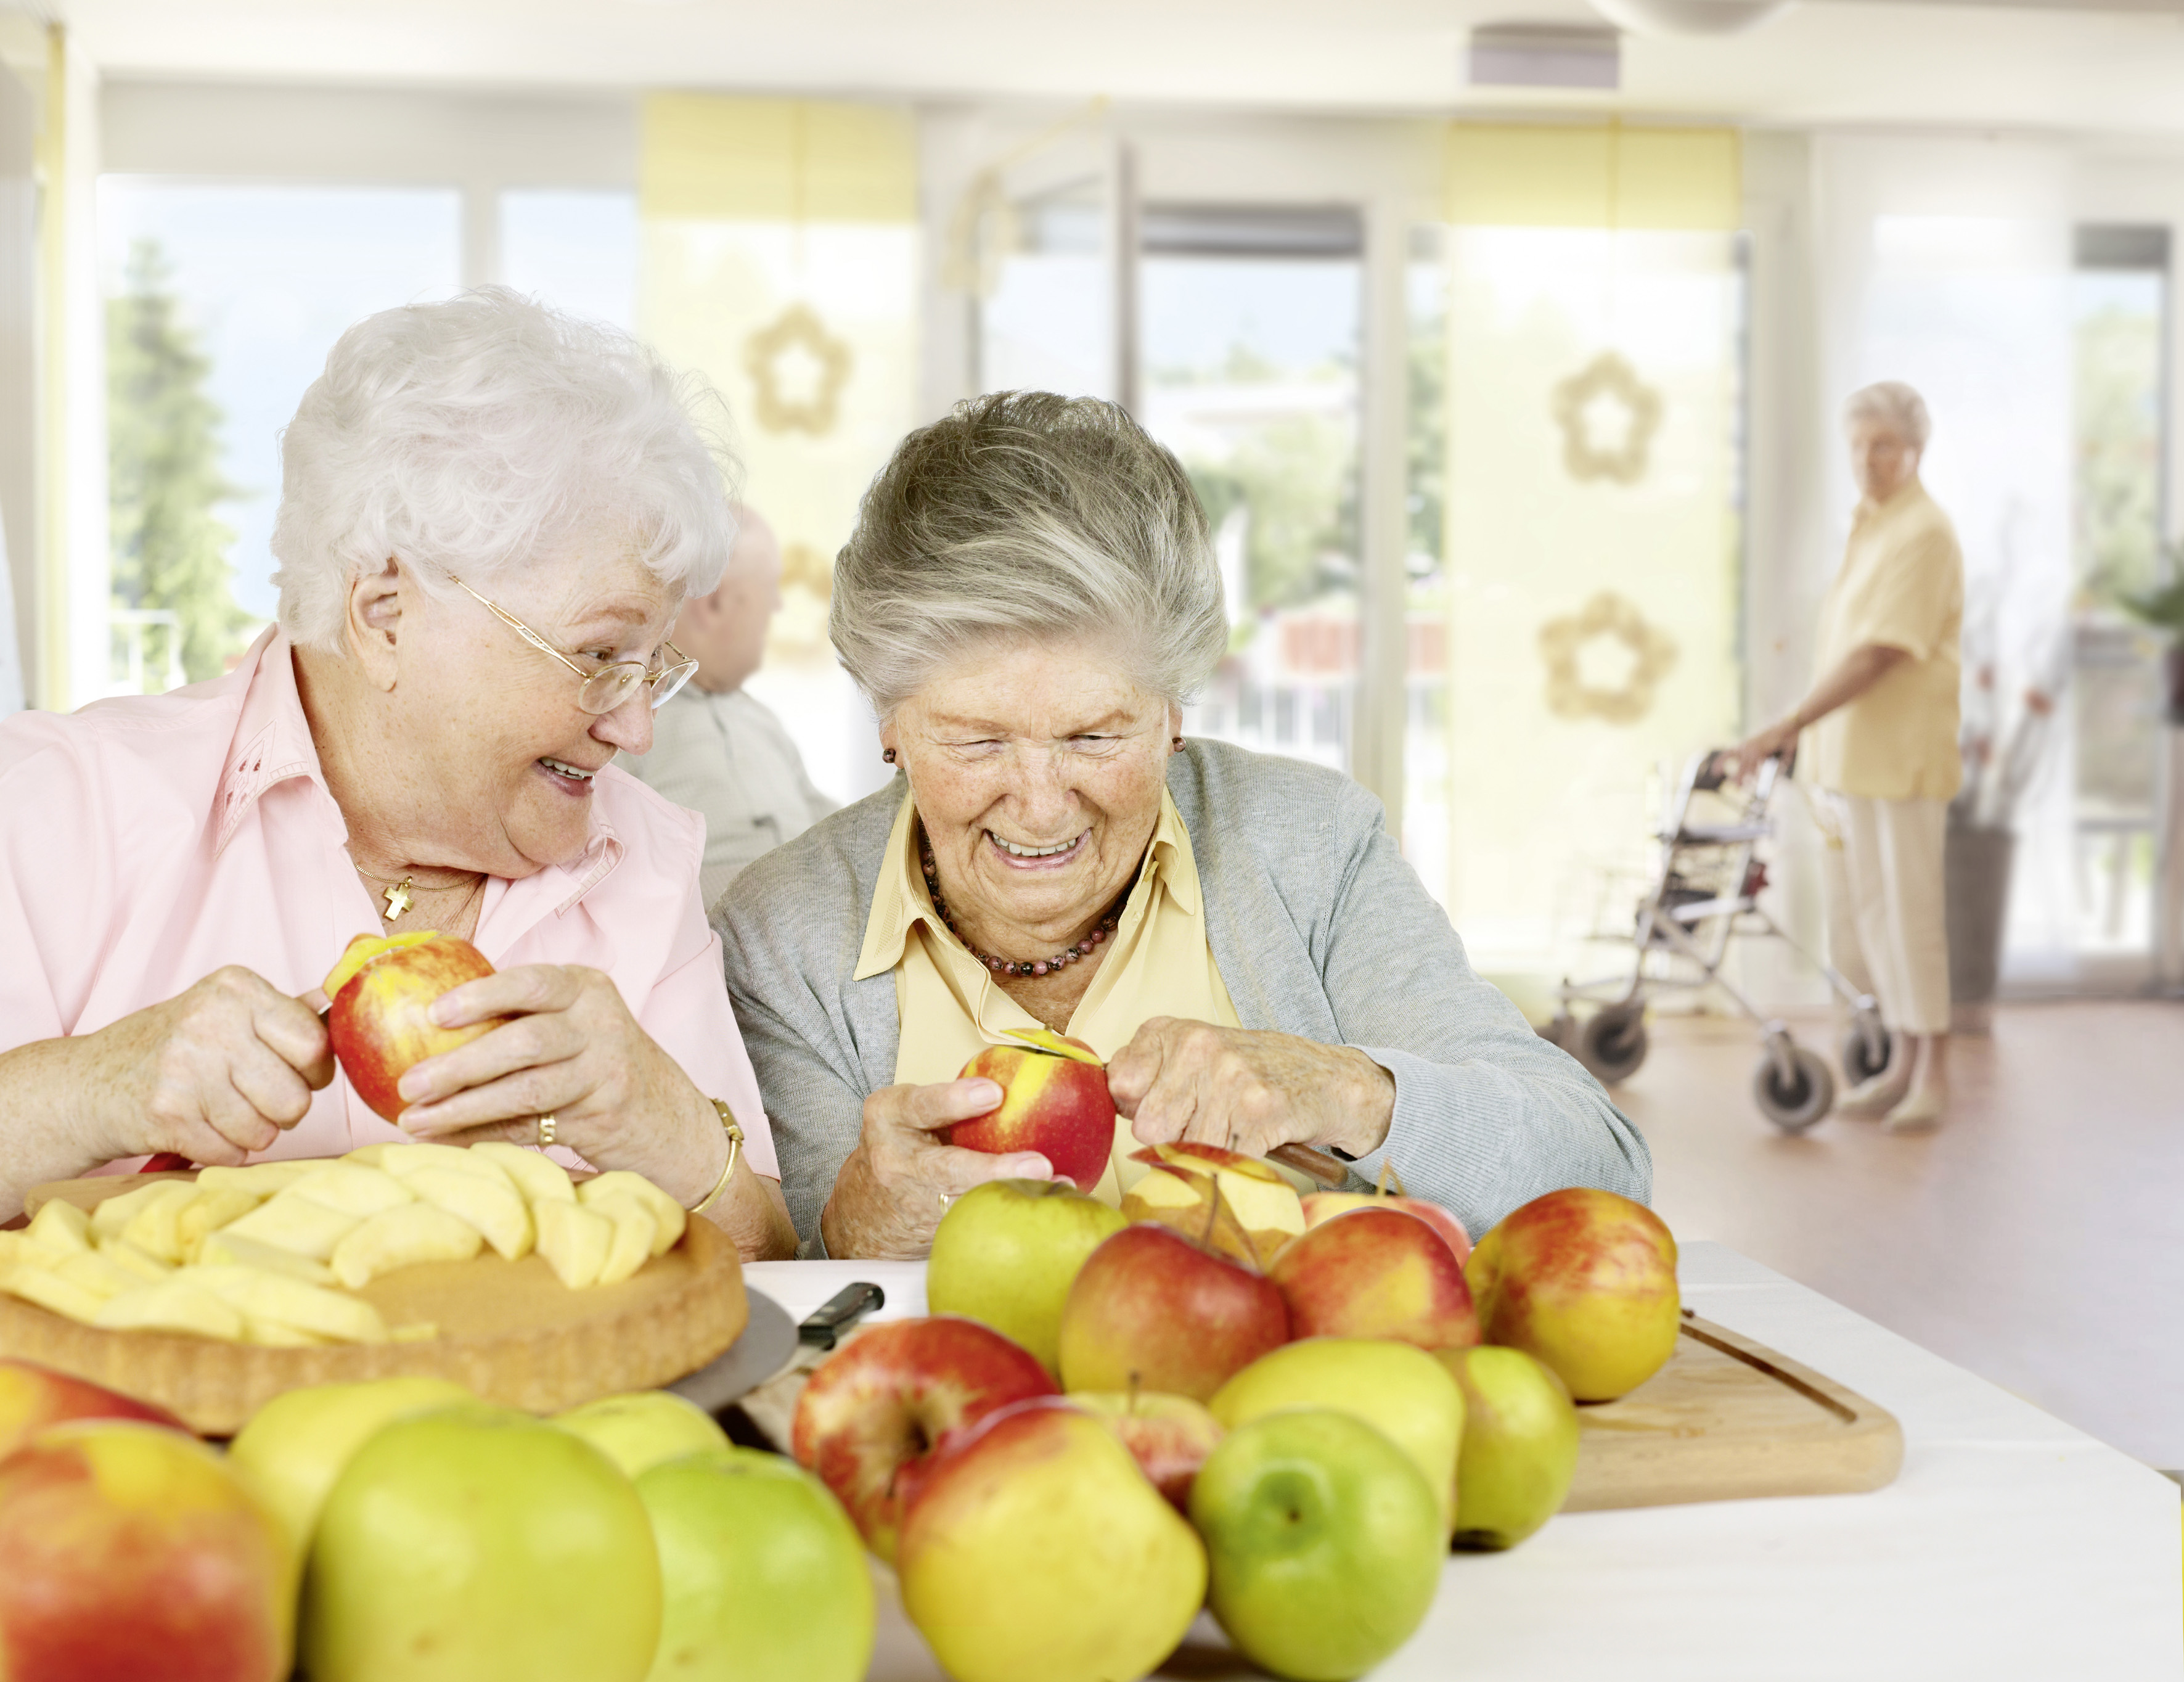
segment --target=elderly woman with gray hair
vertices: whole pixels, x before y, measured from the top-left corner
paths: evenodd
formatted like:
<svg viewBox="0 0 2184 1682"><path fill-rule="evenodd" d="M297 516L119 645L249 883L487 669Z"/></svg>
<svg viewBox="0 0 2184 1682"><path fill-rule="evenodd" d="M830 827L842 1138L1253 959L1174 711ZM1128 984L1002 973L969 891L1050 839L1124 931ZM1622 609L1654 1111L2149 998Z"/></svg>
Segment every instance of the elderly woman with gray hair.
<svg viewBox="0 0 2184 1682"><path fill-rule="evenodd" d="M733 536L720 468L672 376L632 340L492 289L371 316L342 338L283 437L284 484L276 533L281 616L229 673L165 696L103 701L68 717L23 713L0 726L0 1215L37 1182L170 1156L177 1165L332 1154L384 1139L504 1140L551 1148L566 1163L633 1169L721 1224L752 1257L794 1248L757 1085L734 1028L699 894L702 827L609 763L649 744L652 712L691 670L666 635L684 596L714 586ZM399 1129L369 1110L332 1068L319 984L351 937L423 928L468 937L499 967L432 1007L443 1027L505 1020L404 1075Z"/></svg>
<svg viewBox="0 0 2184 1682"><path fill-rule="evenodd" d="M1051 1175L1038 1154L983 1154L940 1143L937 1133L999 1103L995 1084L956 1075L982 1047L1039 1025L1072 1034L1101 1054L1123 1117L1097 1194L1112 1199L1141 1168L1126 1159L1139 1143L1199 1140L1259 1155L1290 1143L1341 1154L1368 1180L1386 1163L1478 1232L1541 1191L1580 1182L1646 1197L1651 1163L1642 1140L1578 1064L1535 1037L1515 1007L1470 970L1461 942L1384 830L1378 802L1339 774L1183 736L1181 704L1226 651L1228 625L1205 518L1180 465L1117 408L1093 400L1007 393L978 400L906 440L872 486L835 572L832 640L876 710L895 782L749 867L715 909L736 1010L782 1139L785 1193L807 1253L901 1259L923 1255L950 1199L988 1179Z"/></svg>

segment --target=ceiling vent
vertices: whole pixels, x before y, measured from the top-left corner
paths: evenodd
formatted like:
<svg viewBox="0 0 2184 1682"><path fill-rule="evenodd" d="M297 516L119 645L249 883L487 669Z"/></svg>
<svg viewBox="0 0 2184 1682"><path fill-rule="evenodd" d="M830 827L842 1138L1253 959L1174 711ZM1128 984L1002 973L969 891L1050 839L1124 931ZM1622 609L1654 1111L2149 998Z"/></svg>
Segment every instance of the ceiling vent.
<svg viewBox="0 0 2184 1682"><path fill-rule="evenodd" d="M1613 28L1530 24L1500 24L1474 27L1468 44L1468 81L1474 87L1602 89L1613 91L1619 87L1619 36Z"/></svg>

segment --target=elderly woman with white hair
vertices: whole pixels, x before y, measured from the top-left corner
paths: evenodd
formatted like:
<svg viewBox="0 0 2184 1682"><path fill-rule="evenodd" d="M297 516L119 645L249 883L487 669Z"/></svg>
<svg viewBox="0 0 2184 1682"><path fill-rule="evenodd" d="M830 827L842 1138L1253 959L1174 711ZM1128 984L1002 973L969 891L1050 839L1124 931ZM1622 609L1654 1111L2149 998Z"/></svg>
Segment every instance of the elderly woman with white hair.
<svg viewBox="0 0 2184 1682"><path fill-rule="evenodd" d="M672 375L627 336L570 321L501 290L378 314L343 335L284 435L278 618L228 675L159 697L102 701L69 717L23 713L0 727L0 1215L38 1182L159 1159L197 1165L339 1153L377 1140L504 1141L550 1147L565 1163L636 1170L723 1227L749 1257L794 1246L756 1083L729 1010L699 893L701 824L609 766L617 750L644 751L655 708L690 672L666 635L684 596L713 587L733 537L721 470ZM498 968L433 1007L443 1026L510 1020L404 1075L400 1129L370 1112L332 1067L319 984L353 936L434 928L471 940Z"/></svg>
<svg viewBox="0 0 2184 1682"><path fill-rule="evenodd" d="M1931 428L1925 401L1909 386L1891 381L1861 388L1847 401L1844 419L1853 475L1861 493L1843 562L1825 600L1819 625L1816 685L1791 713L1742 743L1735 754L1747 776L1766 758L1791 752L1804 731L1812 736L1799 774L1824 793L1818 809L1830 830L1826 872L1830 957L1852 986L1875 997L1893 1044L1888 1063L1838 1101L1837 1113L1880 1119L1891 1133L1929 1131L1942 1119L1947 1100L1945 1056L1951 1012L1943 874L1947 806L1962 783L1958 737L1961 629L1964 595L1962 555L1949 518L1926 493L1917 472Z"/></svg>
<svg viewBox="0 0 2184 1682"><path fill-rule="evenodd" d="M1229 632L1205 517L1178 461L1112 405L1036 393L980 398L906 439L871 489L836 568L831 634L841 660L874 706L894 782L750 866L715 908L735 1007L781 1137L786 1196L807 1254L906 1259L923 1255L950 1199L994 1177L1050 1177L1055 1165L1037 1153L982 1154L940 1143L939 1131L995 1107L1000 1088L957 1074L982 1048L1037 1027L1067 1032L1101 1055L1123 1118L1094 1194L1114 1199L1141 1167L1128 1158L1141 1144L1190 1139L1258 1155L1294 1143L1340 1154L1368 1181L1391 1165L1412 1192L1444 1203L1476 1232L1542 1191L1580 1183L1646 1197L1651 1162L1642 1141L1581 1066L1535 1036L1512 1003L1472 972L1460 941L1384 828L1379 802L1338 773L1183 736L1182 702L1223 657Z"/></svg>

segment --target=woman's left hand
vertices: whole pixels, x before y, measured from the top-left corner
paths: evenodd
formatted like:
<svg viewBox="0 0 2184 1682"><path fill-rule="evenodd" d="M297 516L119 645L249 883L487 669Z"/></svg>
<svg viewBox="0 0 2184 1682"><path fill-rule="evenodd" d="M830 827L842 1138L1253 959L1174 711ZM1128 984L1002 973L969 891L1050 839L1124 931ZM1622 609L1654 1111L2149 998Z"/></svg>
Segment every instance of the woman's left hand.
<svg viewBox="0 0 2184 1682"><path fill-rule="evenodd" d="M398 1124L415 1137L458 1144L497 1138L526 1145L538 1143L540 1116L554 1116L557 1140L596 1166L634 1169L687 1204L703 1195L720 1167L718 1115L685 1072L636 1021L610 978L593 968L541 964L511 968L454 988L431 1006L430 1015L442 1027L456 1028L503 1014L514 1018L460 1048L421 1062L404 1075L398 1090L408 1103Z"/></svg>
<svg viewBox="0 0 2184 1682"><path fill-rule="evenodd" d="M1339 1148L1355 1156L1368 1154L1385 1141L1396 1092L1392 1076L1361 1051L1279 1032L1224 1028L1198 1021L1157 1016L1149 1020L1107 1065L1110 1093L1141 1144L1187 1141L1211 1143L1260 1157L1283 1143Z"/></svg>

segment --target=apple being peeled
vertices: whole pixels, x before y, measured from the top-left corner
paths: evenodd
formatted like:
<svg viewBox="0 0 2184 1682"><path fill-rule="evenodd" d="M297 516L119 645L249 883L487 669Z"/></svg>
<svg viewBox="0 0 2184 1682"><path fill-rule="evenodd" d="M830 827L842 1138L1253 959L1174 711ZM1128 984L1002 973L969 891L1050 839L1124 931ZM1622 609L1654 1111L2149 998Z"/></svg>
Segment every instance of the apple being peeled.
<svg viewBox="0 0 2184 1682"><path fill-rule="evenodd" d="M1055 1384L1038 1360L1024 1349L978 1322L950 1315L874 1325L840 1347L816 1369L797 1402L791 1433L794 1459L815 1472L842 1504L873 1553L893 1562L902 1504L899 1482L905 1471L924 1459L944 1435L1015 1401L1055 1394Z"/></svg>
<svg viewBox="0 0 2184 1682"><path fill-rule="evenodd" d="M837 1501L815 1477L776 1454L726 1446L689 1454L652 1466L636 1478L636 1491L649 1513L660 1558L665 1601L661 1633L648 1682L859 1682L866 1674L877 1627L873 1591L860 1537Z"/></svg>
<svg viewBox="0 0 2184 1682"><path fill-rule="evenodd" d="M1076 1277L1064 1306L1060 1333L1060 1368L1065 1388L1072 1391L1162 1390L1204 1402L1233 1375L1290 1338L1290 1320L1280 1292L1268 1277L1156 1223L1130 1226L1102 1243Z"/></svg>
<svg viewBox="0 0 2184 1682"><path fill-rule="evenodd" d="M1466 1408L1457 1483L1459 1495L1455 1545L1474 1551L1504 1551L1529 1537L1559 1511L1573 1480L1580 1453L1580 1425L1568 1389L1553 1372L1518 1350L1489 1345L1437 1354L1464 1392Z"/></svg>
<svg viewBox="0 0 2184 1682"><path fill-rule="evenodd" d="M356 1092L376 1114L397 1123L405 1104L396 1089L400 1078L415 1064L465 1044L511 1018L495 1017L458 1029L443 1029L431 1022L426 1012L442 995L463 984L495 973L490 963L469 942L431 930L414 930L384 937L363 934L354 938L323 985L331 1004L327 1022L332 1048Z"/></svg>
<svg viewBox="0 0 2184 1682"><path fill-rule="evenodd" d="M1132 1457L1102 1423L1059 1399L999 1411L946 1444L922 1473L903 1520L898 1559L904 1609L956 1682L1112 1682L1146 1675L1177 1647L1199 1611L1207 1582L1205 1550L1191 1528L1148 1482Z"/></svg>
<svg viewBox="0 0 2184 1682"><path fill-rule="evenodd" d="M1486 1342L1523 1350L1557 1372L1580 1402L1611 1400L1634 1389L1664 1365L1673 1352L1681 1324L1676 1243L1664 1223L1646 1206L1603 1189L1573 1187L1544 1194L1506 1216L1480 1240L1464 1267Z"/></svg>
<svg viewBox="0 0 2184 1682"><path fill-rule="evenodd" d="M1069 1179L1079 1191L1092 1191L1105 1173L1114 1144L1117 1113L1107 1087L1105 1065L1084 1043L1043 1030L1017 1032L1027 1046L989 1046L963 1066L960 1078L986 1078L998 1084L1005 1095L1000 1106L983 1115L956 1123L945 1131L945 1143L992 1154L1034 1151L1045 1156L1056 1175Z"/></svg>
<svg viewBox="0 0 2184 1682"><path fill-rule="evenodd" d="M1301 1206L1307 1230L1352 1209L1379 1207L1396 1210L1424 1221L1440 1232L1454 1254L1459 1266L1468 1259L1473 1246L1465 1227L1451 1212L1428 1200L1402 1195L1366 1193L1317 1192L1302 1197Z"/></svg>
<svg viewBox="0 0 2184 1682"><path fill-rule="evenodd" d="M134 1400L73 1376L19 1360L0 1358L0 1458L3 1458L48 1426L78 1418L132 1419L186 1432L182 1421L162 1408Z"/></svg>
<svg viewBox="0 0 2184 1682"><path fill-rule="evenodd" d="M1130 1452L1146 1477L1178 1511L1187 1512L1190 1492L1199 1468L1223 1438L1222 1428L1202 1404L1181 1395L1142 1390L1132 1393L1079 1392L1068 1394L1067 1401L1104 1422Z"/></svg>
<svg viewBox="0 0 2184 1682"><path fill-rule="evenodd" d="M1314 1227L1282 1249L1269 1273L1288 1305L1295 1335L1399 1338L1426 1350L1468 1346L1479 1341L1479 1330L1462 1269L1440 1234L1425 1222L1392 1209L1354 1209Z"/></svg>
<svg viewBox="0 0 2184 1682"><path fill-rule="evenodd" d="M1210 1554L1210 1608L1232 1640L1256 1665L1299 1682L1349 1682L1402 1646L1424 1620L1440 1584L1443 1556L1440 1504L1416 1465L1380 1431L1342 1411L1306 1409L1283 1411L1242 1426L1224 1440L1203 1467L1192 1497L1191 1517Z"/></svg>
<svg viewBox="0 0 2184 1682"><path fill-rule="evenodd" d="M952 1202L936 1230L927 1268L927 1305L936 1315L961 1315L984 1323L1030 1350L1050 1372L1058 1372L1060 1322L1067 1292L1079 1269L1100 1243L1128 1224L1123 1213L1061 1182L1004 1179L979 1185Z"/></svg>
<svg viewBox="0 0 2184 1682"><path fill-rule="evenodd" d="M1131 1221L1150 1221L1173 1227L1220 1253L1262 1270L1289 1241L1306 1231L1306 1216L1296 1192L1279 1173L1262 1161L1218 1146L1186 1142L1148 1147L1133 1153L1130 1160L1152 1169L1123 1195L1122 1211Z"/></svg>
<svg viewBox="0 0 2184 1682"><path fill-rule="evenodd" d="M21 1682L282 1682L292 1664L297 1554L278 1521L264 1509L214 1451L186 1433L133 1421L81 1419L47 1429L0 1464L0 1675Z"/></svg>
<svg viewBox="0 0 2184 1682"><path fill-rule="evenodd" d="M660 1569L648 1512L630 1483L604 1456L577 1436L514 1411L476 1406L426 1414L386 1426L355 1453L326 1500L312 1543L300 1623L304 1674L318 1682L644 1682L658 1646L662 1605Z"/></svg>

